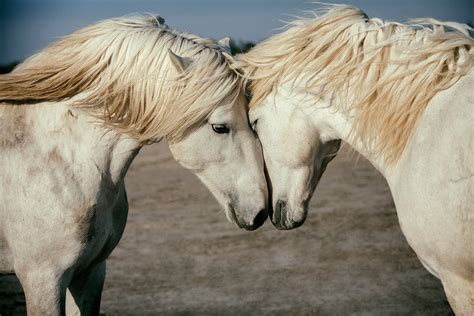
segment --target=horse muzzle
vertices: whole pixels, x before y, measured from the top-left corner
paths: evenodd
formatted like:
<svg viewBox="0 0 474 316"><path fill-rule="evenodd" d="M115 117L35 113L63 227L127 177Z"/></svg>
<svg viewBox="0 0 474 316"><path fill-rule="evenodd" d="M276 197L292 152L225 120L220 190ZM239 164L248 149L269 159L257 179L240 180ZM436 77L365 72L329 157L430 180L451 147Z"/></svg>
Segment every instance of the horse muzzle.
<svg viewBox="0 0 474 316"><path fill-rule="evenodd" d="M250 231L256 230L258 228L263 225L263 224L268 217L268 213L266 209L263 209L258 212L251 223L247 223L243 220L238 217L234 208L232 205L228 205L228 208L231 215L232 220L239 228L244 229Z"/></svg>
<svg viewBox="0 0 474 316"><path fill-rule="evenodd" d="M288 230L296 228L302 225L305 221L307 212L306 213L306 208L303 212L303 216L295 220L291 215L292 213L288 206L288 204L286 201L279 199L276 203L274 208L270 212L270 217L273 224L277 229L282 230Z"/></svg>

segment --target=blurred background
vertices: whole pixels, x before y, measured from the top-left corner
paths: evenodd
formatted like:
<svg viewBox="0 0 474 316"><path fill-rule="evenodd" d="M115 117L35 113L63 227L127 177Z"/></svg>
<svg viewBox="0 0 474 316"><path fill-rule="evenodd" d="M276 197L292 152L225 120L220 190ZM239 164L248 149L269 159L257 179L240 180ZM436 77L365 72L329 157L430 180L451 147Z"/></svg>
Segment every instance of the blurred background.
<svg viewBox="0 0 474 316"><path fill-rule="evenodd" d="M61 37L98 20L119 16L131 13L144 12L158 14L165 18L169 26L184 31L188 31L204 37L219 38L230 36L238 44L249 42L257 42L278 31L277 29L283 25L282 21L290 21L293 15L301 15L303 11L316 7L308 1L300 0L134 0L0 0L0 65L7 65L24 59ZM474 21L474 0L357 0L335 1L328 0L327 3L344 3L360 7L371 17L400 21L417 17L432 17L442 20L450 20L464 23Z"/></svg>
<svg viewBox="0 0 474 316"><path fill-rule="evenodd" d="M191 174L174 161L165 142L143 149L132 165L126 179L130 208L129 218L122 240L107 261L107 275L103 294L102 313L113 315L197 314L206 315L348 315L452 315L440 282L423 268L401 233L390 192L383 177L366 161L346 149L330 164L320 183L312 200L307 221L302 227L291 231L277 231L268 220L263 227L253 232L245 232L230 224L209 191ZM248 49L253 44L277 32L282 23L316 6L300 0L245 0L235 1L213 0L88 0L80 1L58 0L0 0L0 63L4 72L9 70L17 63L59 38L98 20L136 12L160 13L171 27L206 37L219 38L231 35L236 51ZM360 7L371 17L402 21L410 18L427 16L466 23L473 22L474 0L346 0L345 3ZM0 315L25 315L24 297L20 285L13 275L2 275L0 279Z"/></svg>

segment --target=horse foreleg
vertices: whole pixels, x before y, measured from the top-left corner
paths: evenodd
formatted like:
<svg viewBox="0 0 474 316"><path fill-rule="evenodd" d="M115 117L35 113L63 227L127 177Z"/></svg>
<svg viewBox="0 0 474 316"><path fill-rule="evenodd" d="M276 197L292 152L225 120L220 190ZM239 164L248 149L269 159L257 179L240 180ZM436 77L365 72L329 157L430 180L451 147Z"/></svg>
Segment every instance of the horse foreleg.
<svg viewBox="0 0 474 316"><path fill-rule="evenodd" d="M65 315L66 282L64 282L64 275L53 270L45 268L36 268L32 269L24 270L20 272L16 272L24 290L26 302L27 312L29 316L38 315Z"/></svg>
<svg viewBox="0 0 474 316"><path fill-rule="evenodd" d="M99 315L100 307L101 295L105 278L106 265L105 261L103 261L83 271L73 278L69 285L66 302L66 307L67 315Z"/></svg>
<svg viewBox="0 0 474 316"><path fill-rule="evenodd" d="M444 273L440 275L447 298L453 310L457 316L463 316L474 315L474 279L468 280L451 273Z"/></svg>

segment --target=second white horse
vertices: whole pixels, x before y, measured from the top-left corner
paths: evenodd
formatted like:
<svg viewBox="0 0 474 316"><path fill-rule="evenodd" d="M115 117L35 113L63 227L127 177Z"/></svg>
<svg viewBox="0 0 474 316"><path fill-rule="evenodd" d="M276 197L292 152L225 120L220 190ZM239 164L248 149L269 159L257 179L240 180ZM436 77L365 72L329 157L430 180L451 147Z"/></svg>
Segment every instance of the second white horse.
<svg viewBox="0 0 474 316"><path fill-rule="evenodd" d="M472 71L474 43L466 26L429 20L425 21L430 27L413 27L398 23L386 23L378 19L369 19L360 10L344 6L336 6L323 16L313 19L295 21L288 30L259 44L248 53L238 57L237 67L243 67L245 77L252 80L251 89L253 96L250 106L250 119L261 140L272 189L273 207L272 222L280 229L296 228L303 223L307 214L307 205L327 164L338 151L340 140L344 140L370 161L386 177L394 199L402 231L425 267L441 279L449 301L454 311L459 314L474 315L474 171L473 152L474 78Z"/></svg>

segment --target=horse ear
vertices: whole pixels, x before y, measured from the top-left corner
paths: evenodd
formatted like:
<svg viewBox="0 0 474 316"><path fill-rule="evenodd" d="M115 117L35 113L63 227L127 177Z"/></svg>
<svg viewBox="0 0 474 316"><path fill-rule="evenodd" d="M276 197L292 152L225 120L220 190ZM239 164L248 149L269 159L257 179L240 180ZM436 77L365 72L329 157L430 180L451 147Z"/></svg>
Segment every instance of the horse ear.
<svg viewBox="0 0 474 316"><path fill-rule="evenodd" d="M218 45L219 44L224 47L230 50L230 37L225 37L221 39L218 41Z"/></svg>
<svg viewBox="0 0 474 316"><path fill-rule="evenodd" d="M185 71L193 61L191 58L178 56L170 49L168 51L171 62L177 71L181 72L181 73Z"/></svg>

